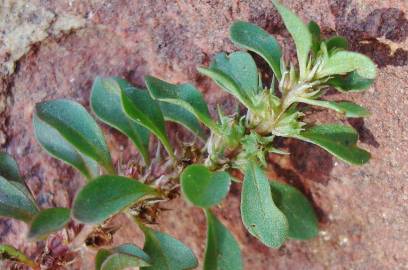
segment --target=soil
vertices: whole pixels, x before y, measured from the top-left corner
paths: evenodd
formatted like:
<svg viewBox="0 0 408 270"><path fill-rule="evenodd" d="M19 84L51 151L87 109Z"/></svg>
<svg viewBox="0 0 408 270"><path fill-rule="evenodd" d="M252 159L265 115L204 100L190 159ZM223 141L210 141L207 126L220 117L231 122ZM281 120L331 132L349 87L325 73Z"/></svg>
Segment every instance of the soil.
<svg viewBox="0 0 408 270"><path fill-rule="evenodd" d="M196 66L207 65L215 52L236 50L228 37L228 29L233 20L246 20L257 24L276 36L288 52L288 57L293 56L294 50L288 34L269 0L224 0L177 0L173 1L129 0L56 1L38 0L1 0L0 6L0 147L15 157L29 187L42 207L69 206L76 192L84 183L77 172L48 156L35 141L31 121L34 103L44 100L63 97L75 100L88 107L91 83L97 75L109 75L122 76L138 86L143 86L143 76L150 74L174 83L192 82L203 92L211 107L218 103L233 106L232 98L197 73ZM330 113L317 111L312 121L318 122L337 121L353 125L360 134L361 146L372 153L372 160L362 167L350 166L337 160L322 150L309 144L291 140L283 140L281 145L292 153L289 157L269 156L270 177L291 183L300 189L312 200L320 219L320 235L315 239L303 242L290 240L279 249L269 249L245 232L240 221L239 204L239 186L233 186L232 191L216 212L223 222L236 236L243 250L245 269L408 269L408 67L408 2L404 0L287 0L282 2L302 17L305 21L314 20L320 25L326 37L337 33L350 39L351 49L369 55L379 67L379 74L374 85L362 94L331 94L329 98L338 100L347 99L365 105L372 113L368 119L347 120ZM158 228L176 237L192 248L200 259L203 255L206 231L203 212L177 199L165 206L171 209L160 216ZM0 241L23 249L34 259L44 247L44 242L29 242L25 239L26 225L20 222L0 217ZM123 136L105 126L104 131L115 160L129 160L136 151ZM127 225L122 217L118 217L122 227L115 236L114 244L132 242L140 245L143 241L141 233L131 224ZM96 252L89 250L80 255L68 269L92 269L92 258ZM168 128L177 132L179 127L172 125Z"/></svg>

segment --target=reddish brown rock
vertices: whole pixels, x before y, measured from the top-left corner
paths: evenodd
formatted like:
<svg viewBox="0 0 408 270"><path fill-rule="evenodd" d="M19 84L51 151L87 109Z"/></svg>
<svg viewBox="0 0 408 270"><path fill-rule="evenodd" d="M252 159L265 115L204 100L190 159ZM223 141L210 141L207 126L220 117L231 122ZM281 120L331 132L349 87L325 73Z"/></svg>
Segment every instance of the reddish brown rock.
<svg viewBox="0 0 408 270"><path fill-rule="evenodd" d="M313 200L321 220L321 232L319 237L308 242L289 241L279 250L268 249L243 230L239 215L239 187L234 187L228 198L216 212L237 237L243 249L246 269L408 269L408 123L408 20L408 2L404 0L343 0L293 1L282 1L306 20L316 20L328 36L336 32L350 39L352 49L366 54L373 58L380 68L375 85L363 94L333 95L333 99L350 99L368 107L372 114L366 121L349 121L359 131L363 147L369 149L373 157L369 164L360 167L348 166L316 148L304 143L289 141L281 142L294 154L289 158L271 156L270 176L289 182L298 187ZM170 1L139 0L135 1L34 1L30 4L57 17L72 15L86 20L83 27L65 34L54 35L51 29L62 26L50 21L41 39L28 42L29 52L17 60L14 74L3 75L0 84L0 145L16 158L29 186L41 206L69 206L75 193L84 182L76 172L46 155L35 141L31 124L32 109L35 103L43 100L62 97L71 98L87 106L92 80L98 75L115 75L122 76L142 87L144 75L151 74L173 82L190 81L198 86L212 105L219 101L231 105L231 97L221 92L216 86L197 74L195 66L206 65L216 52L236 50L228 38L228 28L233 20L240 19L254 22L276 35L293 56L293 46L270 1L192 1L188 0ZM169 205L174 210L161 215L159 228L186 242L201 259L205 243L204 217L200 210L188 206L178 198ZM23 238L27 228L22 223L2 218L0 222L0 241L25 248L31 256L36 256L44 243L29 243ZM126 160L134 150L126 140L110 129L104 128L115 160L123 154ZM142 244L142 236L130 223L118 232L115 243L130 242ZM76 269L90 269L92 251L86 251L71 268ZM335 118L334 114L319 113L312 121L346 121ZM22 26L19 20L3 20L3 28ZM23 4L17 14L25 13ZM33 22L43 21L39 18Z"/></svg>

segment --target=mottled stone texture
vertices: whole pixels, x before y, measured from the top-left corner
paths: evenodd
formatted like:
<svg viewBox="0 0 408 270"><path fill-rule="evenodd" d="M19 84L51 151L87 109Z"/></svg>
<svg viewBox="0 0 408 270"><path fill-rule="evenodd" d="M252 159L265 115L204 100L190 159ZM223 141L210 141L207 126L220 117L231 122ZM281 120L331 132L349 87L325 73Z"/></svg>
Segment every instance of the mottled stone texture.
<svg viewBox="0 0 408 270"><path fill-rule="evenodd" d="M269 0L220 0L172 0L116 0L66 1L58 0L4 1L0 3L1 24L0 57L4 71L0 81L0 143L3 149L15 156L29 185L41 206L69 206L76 191L84 183L77 173L46 155L34 140L31 119L34 104L42 100L60 97L72 98L87 106L92 81L96 75L121 75L141 87L144 75L151 74L175 83L189 81L197 85L211 104L220 103L231 104L231 98L196 72L196 65L206 65L216 52L236 50L228 38L228 28L232 21L238 19L254 22L276 36L293 57L293 45ZM237 237L243 249L246 269L408 269L408 97L408 20L408 2L404 0L285 0L285 4L294 10L305 20L317 20L326 36L336 33L346 36L351 42L352 49L368 55L379 65L379 75L373 87L362 94L330 95L334 99L349 99L365 105L373 114L365 120L348 121L324 112L317 112L316 122L336 121L349 123L359 131L363 147L370 150L373 157L369 164L360 167L348 166L310 144L284 140L281 144L293 154L289 157L270 156L270 176L289 182L298 187L312 199L319 214L321 231L319 238L307 242L289 241L279 250L268 249L244 231L239 218L239 187L234 186L228 198L216 212ZM205 230L203 214L178 199L169 205L173 210L162 215L158 228L173 235L192 247L199 257L203 256ZM33 257L37 255L42 243L30 243L25 240L26 225L2 218L0 222L0 241L22 247ZM116 160L121 156L129 158L130 145L125 138L105 127L108 140ZM140 232L125 224L115 239L115 243L128 242L142 243ZM72 269L90 269L92 250L78 258ZM20 33L20 41L16 40L10 33Z"/></svg>

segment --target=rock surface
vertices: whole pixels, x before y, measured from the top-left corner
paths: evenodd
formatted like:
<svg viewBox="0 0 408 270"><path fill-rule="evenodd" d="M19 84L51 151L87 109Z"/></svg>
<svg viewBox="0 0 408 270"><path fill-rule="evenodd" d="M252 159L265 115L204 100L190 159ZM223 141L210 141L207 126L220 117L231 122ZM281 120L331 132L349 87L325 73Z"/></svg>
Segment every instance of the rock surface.
<svg viewBox="0 0 408 270"><path fill-rule="evenodd" d="M197 85L211 104L222 102L228 103L231 98L219 90L216 86L197 74L195 66L206 65L216 52L236 50L228 38L228 28L232 21L239 19L254 22L277 36L284 47L293 53L293 47L279 17L268 0L193 1L189 0L166 1L162 0L109 1L97 0L88 1L2 0L0 4L0 55L1 63L0 98L0 146L16 158L29 186L41 206L69 206L76 191L83 183L77 173L46 155L34 140L31 119L34 104L42 100L63 97L74 99L87 106L92 80L98 75L119 75L142 87L144 75L151 74L175 83L189 81ZM313 200L320 217L320 237L307 242L289 241L279 250L268 249L244 231L239 219L239 187L234 187L228 198L216 212L237 237L243 249L246 269L408 269L408 118L408 14L408 2L404 0L287 0L281 1L306 20L316 20L326 35L337 33L345 36L350 40L352 49L371 56L379 67L379 75L373 87L362 94L332 95L334 99L349 99L365 105L373 114L365 120L348 121L359 131L363 147L369 150L373 157L369 164L360 167L348 166L309 144L289 140L282 143L293 154L288 158L270 156L270 176L289 182L298 187ZM203 256L205 234L204 217L200 211L190 207L180 200L174 200L170 206L173 210L161 216L159 228L173 235L191 247L199 257ZM23 223L0 218L0 242L22 247L32 256L37 256L44 243L28 243L25 239L26 227ZM115 132L105 127L105 132L116 160L120 157L129 158L129 143ZM114 239L116 243L130 242L141 243L141 233L125 226ZM94 253L90 251L72 265L70 269L91 269L91 257ZM347 121L326 113L318 113L315 121Z"/></svg>

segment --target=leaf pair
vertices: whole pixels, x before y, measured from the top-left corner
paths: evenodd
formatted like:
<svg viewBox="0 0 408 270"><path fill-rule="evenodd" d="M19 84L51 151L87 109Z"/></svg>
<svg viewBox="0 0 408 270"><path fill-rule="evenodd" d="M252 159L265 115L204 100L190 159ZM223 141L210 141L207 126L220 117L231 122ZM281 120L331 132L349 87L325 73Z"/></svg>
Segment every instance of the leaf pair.
<svg viewBox="0 0 408 270"><path fill-rule="evenodd" d="M26 222L30 227L28 237L31 239L36 239L41 238L64 227L70 221L70 213L69 209L63 208L52 208L43 210L39 210L30 192L27 188L19 172L18 165L12 157L5 153L0 153L0 216L10 217Z"/></svg>
<svg viewBox="0 0 408 270"><path fill-rule="evenodd" d="M267 246L277 248L283 244L287 237L298 239L309 239L317 236L318 230L316 217L313 208L310 203L304 195L291 186L275 182L269 182L264 173L254 162L249 162L246 168L241 197L241 214L244 225L249 232Z"/></svg>
<svg viewBox="0 0 408 270"><path fill-rule="evenodd" d="M193 205L203 208L207 219L207 242L203 269L207 270L220 269L232 269L236 270L243 269L240 250L236 241L229 231L218 220L209 209L210 207L220 203L228 193L231 181L227 172L212 172L203 165L194 164L187 167L181 175L181 188L184 195Z"/></svg>
<svg viewBox="0 0 408 270"><path fill-rule="evenodd" d="M111 157L102 132L95 121L81 105L73 101L62 99L43 102L36 105L33 121L34 129L37 140L46 151L51 155L71 165L80 171L88 180L98 175L98 171L97 164L101 165L108 173L114 173Z"/></svg>
<svg viewBox="0 0 408 270"><path fill-rule="evenodd" d="M356 144L358 140L358 134L352 127L335 124L327 124L325 125L320 125L309 128L299 134L296 138L318 145L330 153L342 160L350 164L361 165L369 161L370 155L368 152L358 147Z"/></svg>

